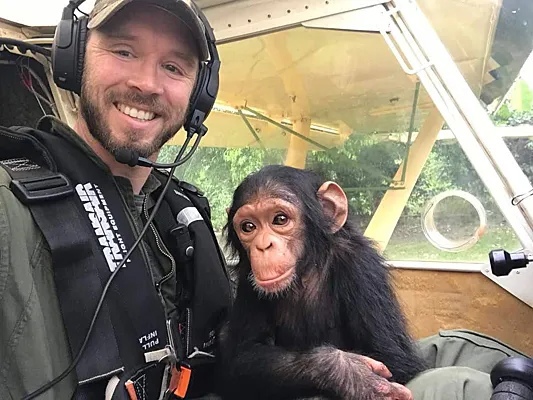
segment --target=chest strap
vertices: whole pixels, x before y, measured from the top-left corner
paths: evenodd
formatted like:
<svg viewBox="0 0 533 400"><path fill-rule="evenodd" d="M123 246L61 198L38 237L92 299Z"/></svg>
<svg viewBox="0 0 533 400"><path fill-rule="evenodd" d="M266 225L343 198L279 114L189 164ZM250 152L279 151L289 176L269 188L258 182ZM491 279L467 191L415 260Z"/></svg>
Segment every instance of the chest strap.
<svg viewBox="0 0 533 400"><path fill-rule="evenodd" d="M72 356L76 356L83 344L100 297L113 268L133 243L135 238L125 214L118 190L102 173L90 173L85 165L77 165L90 180L85 182L76 182L57 172L55 163L44 152L38 163L23 157L1 160L0 164L12 178L11 189L15 196L29 208L34 219L50 247L56 290ZM148 398L159 398L165 366L149 358L153 351L164 350L168 344L165 312L139 249L132 253L125 266L117 275L111 285L84 351L76 367L76 376L81 387L124 372L130 376L134 376L138 391ZM6 137L0 129L0 145L4 146ZM34 144L31 138L24 144L30 147ZM17 135L19 140L25 141L24 134ZM13 132L7 131L9 137Z"/></svg>

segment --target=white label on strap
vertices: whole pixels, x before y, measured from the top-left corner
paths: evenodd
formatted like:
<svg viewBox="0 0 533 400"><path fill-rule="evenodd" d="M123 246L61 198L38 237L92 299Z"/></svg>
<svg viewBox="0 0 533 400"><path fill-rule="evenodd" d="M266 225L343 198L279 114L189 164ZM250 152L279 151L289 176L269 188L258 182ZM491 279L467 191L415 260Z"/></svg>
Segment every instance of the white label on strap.
<svg viewBox="0 0 533 400"><path fill-rule="evenodd" d="M178 222L187 226L193 222L198 221L203 221L203 219L201 215L195 207L187 207L180 211L178 215L177 216L177 220Z"/></svg>

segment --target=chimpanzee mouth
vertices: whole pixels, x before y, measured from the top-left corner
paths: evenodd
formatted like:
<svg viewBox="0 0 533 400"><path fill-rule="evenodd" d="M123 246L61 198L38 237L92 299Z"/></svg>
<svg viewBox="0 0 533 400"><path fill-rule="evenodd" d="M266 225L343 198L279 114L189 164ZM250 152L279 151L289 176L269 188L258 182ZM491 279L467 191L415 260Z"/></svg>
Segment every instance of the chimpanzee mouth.
<svg viewBox="0 0 533 400"><path fill-rule="evenodd" d="M281 295L283 293L290 287L294 279L294 272L295 268L293 267L282 274L274 278L270 279L262 279L256 278L251 271L250 278L253 286L256 291L266 295L273 296Z"/></svg>
<svg viewBox="0 0 533 400"><path fill-rule="evenodd" d="M290 268L282 274L277 276L277 277L269 279L262 279L256 278L256 279L258 283L259 284L263 286L269 286L278 282L278 281L282 281L286 279L288 277L293 274L294 268L293 266L292 268Z"/></svg>

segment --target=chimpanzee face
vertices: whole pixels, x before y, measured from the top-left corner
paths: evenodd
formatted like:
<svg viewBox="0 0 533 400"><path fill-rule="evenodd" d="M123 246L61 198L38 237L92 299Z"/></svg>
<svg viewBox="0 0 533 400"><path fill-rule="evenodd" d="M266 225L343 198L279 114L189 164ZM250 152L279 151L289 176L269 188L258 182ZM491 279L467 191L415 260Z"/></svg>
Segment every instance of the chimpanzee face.
<svg viewBox="0 0 533 400"><path fill-rule="evenodd" d="M268 294L280 293L288 288L294 280L296 264L301 254L303 247L302 233L303 223L299 208L295 204L279 198L256 198L256 200L246 204L238 209L233 219L233 227L248 256L252 270L254 287L259 291Z"/></svg>

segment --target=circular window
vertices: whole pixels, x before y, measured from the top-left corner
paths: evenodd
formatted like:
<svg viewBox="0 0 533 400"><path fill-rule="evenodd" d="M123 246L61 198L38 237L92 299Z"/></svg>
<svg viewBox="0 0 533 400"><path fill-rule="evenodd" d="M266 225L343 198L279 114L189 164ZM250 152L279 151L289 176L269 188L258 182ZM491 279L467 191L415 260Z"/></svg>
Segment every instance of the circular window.
<svg viewBox="0 0 533 400"><path fill-rule="evenodd" d="M451 252L458 252L466 250L473 246L485 232L487 227L487 221L485 209L479 200L474 196L469 193L459 190L451 190L442 193L432 198L428 203L422 215L422 228L425 236L435 247L441 250ZM439 231L439 225L436 220L437 213L440 213L440 218L451 224L450 231L457 231L457 225L464 225L457 221L457 219L461 220L461 216L458 217L454 215L456 221L455 226L452 217L452 212L448 209L438 210L437 207L442 201L452 199L462 202L461 208L470 208L470 213L472 206L477 214L477 227L471 228L465 232L465 228L461 229L461 238L450 238L445 236L442 232L442 227ZM471 217L464 220L472 220ZM449 231L445 234L449 235Z"/></svg>

